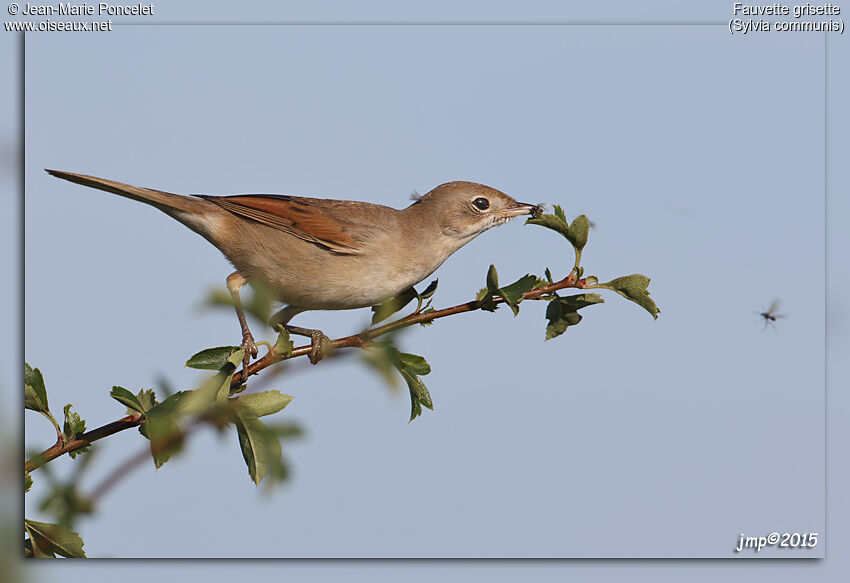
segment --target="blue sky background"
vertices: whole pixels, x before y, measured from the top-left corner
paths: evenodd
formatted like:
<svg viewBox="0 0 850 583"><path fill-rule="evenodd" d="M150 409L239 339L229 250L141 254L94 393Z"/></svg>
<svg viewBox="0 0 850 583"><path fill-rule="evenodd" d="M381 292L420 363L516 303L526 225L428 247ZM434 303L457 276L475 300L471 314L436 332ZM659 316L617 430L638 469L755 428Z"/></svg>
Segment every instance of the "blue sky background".
<svg viewBox="0 0 850 583"><path fill-rule="evenodd" d="M639 271L652 277L651 290L663 313L657 321L612 293L561 339L543 343L545 305L526 303L516 320L506 311L458 316L400 337L402 349L425 355L435 371L425 378L437 407L407 425L408 397L385 390L379 379L352 358L311 367L299 361L268 384L296 397L279 418L301 422L308 434L284 447L294 478L270 497L253 490L233 436L198 432L183 455L155 473L151 464L138 469L105 498L97 515L80 526L90 556L186 557L383 556L420 557L731 557L739 533L824 532L824 338L847 342L846 299L825 293L824 204L824 40L822 35L731 36L720 26L455 26L119 27L108 35L31 35L26 42L26 360L44 371L54 409L72 401L93 428L120 416L123 410L106 395L114 383L138 391L165 377L178 387L196 387L203 375L181 367L187 356L203 347L238 342L238 326L231 312L200 312L199 299L229 273L225 259L202 239L153 208L51 179L41 169L54 166L182 193L272 192L357 199L404 207L408 194L455 178L484 182L524 200L561 203L569 216L586 212L597 224L584 255L585 269L603 279ZM482 285L487 266L494 262L505 280L549 267L557 274L569 270L571 250L552 233L515 223L482 236L452 257L440 271L439 307L466 301ZM88 486L145 445L134 431L105 440ZM297 321L339 337L360 329L369 313L362 312L301 314ZM753 314L778 296L789 318L764 331ZM50 442L50 426L28 416L26 446L39 449ZM127 523L127 501L145 499L157 504ZM759 556L823 556L825 544L805 553L764 550ZM847 60L842 37L830 38L830 57ZM829 269L831 287L841 289L848 273ZM837 109L829 122L837 135L846 119ZM830 335L824 330L824 299L831 301ZM830 214L847 208L842 199L829 199ZM830 88L846 92L846 77Z"/></svg>

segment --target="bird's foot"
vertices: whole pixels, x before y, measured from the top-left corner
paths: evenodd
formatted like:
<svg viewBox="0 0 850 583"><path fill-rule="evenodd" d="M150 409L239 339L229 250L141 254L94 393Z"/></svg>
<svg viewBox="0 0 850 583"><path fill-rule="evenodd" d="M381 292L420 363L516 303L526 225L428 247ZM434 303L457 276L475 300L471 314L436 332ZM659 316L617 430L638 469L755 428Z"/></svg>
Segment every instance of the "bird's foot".
<svg viewBox="0 0 850 583"><path fill-rule="evenodd" d="M311 341L311 350L309 354L309 360L314 365L331 352L332 348L331 340L324 333L319 330L312 330L310 335Z"/></svg>
<svg viewBox="0 0 850 583"><path fill-rule="evenodd" d="M315 365L323 358L329 354L333 348L331 340L320 330L304 328L287 324L284 324L284 328L292 334L296 334L300 336L309 337L311 340L311 349L308 355L310 362Z"/></svg>
<svg viewBox="0 0 850 583"><path fill-rule="evenodd" d="M244 350L243 363L243 379L247 379L248 367L252 358L256 358L258 355L258 348L251 333L247 329L243 334L243 339L239 348Z"/></svg>

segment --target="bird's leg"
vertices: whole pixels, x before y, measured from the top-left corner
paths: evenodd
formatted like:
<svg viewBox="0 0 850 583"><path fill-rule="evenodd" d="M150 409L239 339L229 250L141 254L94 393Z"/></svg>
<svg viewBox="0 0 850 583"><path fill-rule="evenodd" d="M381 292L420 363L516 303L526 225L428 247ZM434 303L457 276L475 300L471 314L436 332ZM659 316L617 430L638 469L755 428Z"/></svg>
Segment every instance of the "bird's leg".
<svg viewBox="0 0 850 583"><path fill-rule="evenodd" d="M258 356L258 349L254 342L254 339L249 329L239 294L240 290L247 282L243 275L238 272L234 272L228 276L226 282L233 299L235 308L242 332L242 342L240 346L245 352L243 359L243 379L247 379L247 371L251 358Z"/></svg>
<svg viewBox="0 0 850 583"><path fill-rule="evenodd" d="M305 310L296 306L287 306L275 314L269 321L272 326L282 325L288 332L302 336L311 338L311 351L309 355L310 362L315 365L329 352L331 347L329 338L320 330L310 329L289 325L288 322L296 315Z"/></svg>

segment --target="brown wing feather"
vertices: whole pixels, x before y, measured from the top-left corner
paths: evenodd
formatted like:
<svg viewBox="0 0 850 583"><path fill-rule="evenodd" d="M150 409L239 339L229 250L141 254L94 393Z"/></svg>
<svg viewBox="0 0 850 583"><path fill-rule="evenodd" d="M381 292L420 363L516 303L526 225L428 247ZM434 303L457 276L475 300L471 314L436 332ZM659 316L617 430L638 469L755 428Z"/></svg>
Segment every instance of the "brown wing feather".
<svg viewBox="0 0 850 583"><path fill-rule="evenodd" d="M361 252L357 241L352 234L351 224L338 214L324 208L313 199L280 195L249 195L219 196L197 195L198 197L212 202L235 215L252 220L287 233L307 241L320 245L340 254L357 254Z"/></svg>

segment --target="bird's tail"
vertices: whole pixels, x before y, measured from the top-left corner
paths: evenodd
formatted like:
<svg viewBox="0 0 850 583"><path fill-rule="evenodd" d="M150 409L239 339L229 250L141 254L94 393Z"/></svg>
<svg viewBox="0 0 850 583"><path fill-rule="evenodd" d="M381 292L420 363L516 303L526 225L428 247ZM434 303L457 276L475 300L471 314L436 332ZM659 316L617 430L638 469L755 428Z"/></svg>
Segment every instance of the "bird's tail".
<svg viewBox="0 0 850 583"><path fill-rule="evenodd" d="M102 190L154 206L203 235L207 236L209 227L207 219L222 213L215 204L199 198L171 193L143 187L138 187L107 179L86 175L55 170L45 169L50 175L82 185Z"/></svg>

